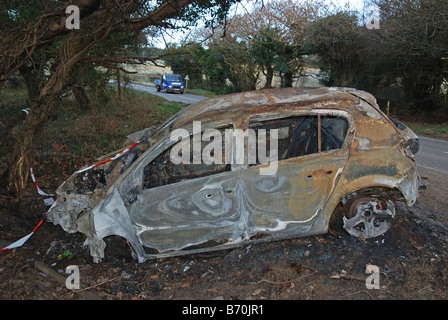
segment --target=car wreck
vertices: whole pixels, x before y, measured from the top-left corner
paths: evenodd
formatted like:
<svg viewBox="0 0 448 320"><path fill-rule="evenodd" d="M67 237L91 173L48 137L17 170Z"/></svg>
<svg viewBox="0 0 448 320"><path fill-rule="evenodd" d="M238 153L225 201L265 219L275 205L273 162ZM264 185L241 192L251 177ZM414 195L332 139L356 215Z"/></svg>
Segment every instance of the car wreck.
<svg viewBox="0 0 448 320"><path fill-rule="evenodd" d="M308 236L332 232L346 232L355 237L374 238L384 234L391 226L396 214L394 201L401 200L412 206L418 197L418 177L414 155L418 152L419 144L418 137L407 127L383 114L372 94L348 88L287 88L238 93L207 99L184 108L157 128L149 128L129 136L134 142L133 147L118 151L118 156L83 169L74 174L56 190L57 200L46 214L46 220L61 226L68 233L82 232L95 263L104 259L105 237L118 236L124 238L130 246L134 258L141 262L147 259L198 253L233 248L250 243L257 243ZM173 150L178 150L195 136L194 122L199 122L202 134L211 129L227 137L224 144L216 144L211 156L228 161L196 161L179 163L173 161ZM252 157L246 151L262 147L267 154L276 155L269 163L260 161L261 157ZM216 134L213 139L203 137L199 141L199 154L216 139ZM234 130L261 132L266 134L244 135L238 144ZM172 138L172 132L180 128L185 133L181 140ZM266 136L276 131L275 151ZM262 175L260 170L275 164L275 172ZM194 149L185 159L195 158Z"/></svg>

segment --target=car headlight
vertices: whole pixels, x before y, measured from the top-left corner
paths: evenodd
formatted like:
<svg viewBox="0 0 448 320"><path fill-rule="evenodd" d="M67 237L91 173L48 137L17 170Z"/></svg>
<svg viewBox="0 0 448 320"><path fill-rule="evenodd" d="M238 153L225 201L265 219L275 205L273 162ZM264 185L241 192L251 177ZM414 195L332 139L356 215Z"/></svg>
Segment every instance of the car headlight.
<svg viewBox="0 0 448 320"><path fill-rule="evenodd" d="M419 139L417 138L416 138L408 140L404 145L404 148L405 152L410 158L414 158L414 155L418 153L419 149Z"/></svg>

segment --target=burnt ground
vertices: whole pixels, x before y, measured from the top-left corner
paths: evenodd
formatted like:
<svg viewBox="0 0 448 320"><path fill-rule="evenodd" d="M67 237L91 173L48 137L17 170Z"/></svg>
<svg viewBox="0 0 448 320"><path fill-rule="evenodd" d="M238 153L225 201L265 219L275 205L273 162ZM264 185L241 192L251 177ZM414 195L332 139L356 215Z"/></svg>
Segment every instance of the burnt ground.
<svg viewBox="0 0 448 320"><path fill-rule="evenodd" d="M74 300L94 297L106 300L345 300L446 300L448 296L448 259L447 255L448 221L447 176L421 168L420 172L429 189L421 192L419 200L414 207L408 208L402 203L397 203L397 217L391 230L379 239L363 240L344 235L338 236L330 234L249 246L200 256L186 256L147 261L140 264L126 258L125 242L109 243L107 252L116 256L100 264L92 264L82 247L83 239L81 234L68 235L59 227L45 222L23 247L8 251L0 252L0 299L15 300ZM41 204L42 198L32 197L28 200L28 209L2 207L0 214L0 248L30 233L39 221L42 213L46 210L44 205L31 206L32 201ZM64 277L69 276L65 272L66 265L79 265L81 291L75 292L68 290L63 282L35 267L36 261L41 262ZM366 289L366 267L369 263L380 268L380 289ZM62 259L57 257L68 251L72 254Z"/></svg>

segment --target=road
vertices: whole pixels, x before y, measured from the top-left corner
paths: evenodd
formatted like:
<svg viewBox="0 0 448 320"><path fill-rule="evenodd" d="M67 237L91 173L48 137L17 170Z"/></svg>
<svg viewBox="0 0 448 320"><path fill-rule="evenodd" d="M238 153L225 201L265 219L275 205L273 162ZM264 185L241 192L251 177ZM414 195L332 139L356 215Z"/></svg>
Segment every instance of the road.
<svg viewBox="0 0 448 320"><path fill-rule="evenodd" d="M137 90L143 91L156 95L160 96L168 100L173 101L189 104L190 104L203 100L208 98L206 97L189 94L169 93L157 92L156 88L143 85L133 84L127 84L127 87Z"/></svg>
<svg viewBox="0 0 448 320"><path fill-rule="evenodd" d="M420 149L416 156L417 165L429 169L447 174L448 172L448 141L439 140L430 138L423 137L419 137L420 141Z"/></svg>

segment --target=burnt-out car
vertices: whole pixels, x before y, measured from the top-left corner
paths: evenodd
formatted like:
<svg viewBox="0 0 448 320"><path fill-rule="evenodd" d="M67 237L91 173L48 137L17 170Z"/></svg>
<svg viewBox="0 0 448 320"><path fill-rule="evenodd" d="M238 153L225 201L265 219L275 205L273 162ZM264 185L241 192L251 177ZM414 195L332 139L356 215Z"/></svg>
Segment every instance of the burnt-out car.
<svg viewBox="0 0 448 320"><path fill-rule="evenodd" d="M418 150L418 138L410 129L386 116L379 108L374 97L366 92L345 88L319 88L307 89L290 88L264 90L226 95L201 101L184 108L157 128L149 128L133 135L134 145L109 161L79 170L57 189L57 202L46 212L47 220L60 225L68 233L79 232L85 234L90 253L96 263L104 258L105 237L119 236L127 240L136 259L141 262L147 259L227 249L247 244L322 234L329 231L344 232L360 238L373 238L384 234L390 227L396 215L394 201L401 200L411 206L415 203L418 193L418 179L414 155ZM203 154L213 144L214 149L207 154L221 161L208 161L195 156ZM173 155L180 155L179 149L186 160L196 159L196 161L174 161ZM193 144L193 149L189 154L184 147ZM262 161L269 153L270 161ZM173 132L183 133L173 138ZM217 143L221 137L224 143Z"/></svg>

